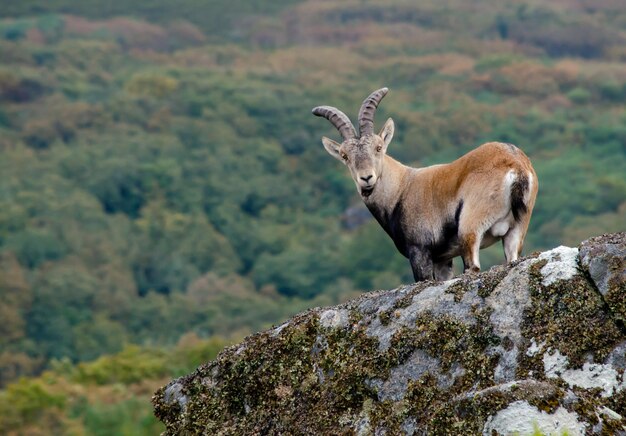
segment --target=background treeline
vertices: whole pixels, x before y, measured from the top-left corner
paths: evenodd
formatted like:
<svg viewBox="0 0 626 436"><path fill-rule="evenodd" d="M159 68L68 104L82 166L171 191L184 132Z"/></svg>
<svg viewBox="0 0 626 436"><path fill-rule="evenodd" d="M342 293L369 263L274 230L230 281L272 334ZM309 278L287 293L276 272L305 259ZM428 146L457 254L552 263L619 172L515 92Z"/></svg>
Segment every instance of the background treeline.
<svg viewBox="0 0 626 436"><path fill-rule="evenodd" d="M22 378L9 384L0 394L0 431L5 435L47 436L52 435L100 435L155 436L164 430L162 425L154 416L149 398L160 387L168 383L173 376L180 376L192 372L198 365L214 358L227 343L218 338L201 340L193 333L182 337L178 344L167 351L153 347L130 345L115 355L102 356L94 361L74 365L67 359L53 361L49 368L38 377Z"/></svg>
<svg viewBox="0 0 626 436"><path fill-rule="evenodd" d="M129 1L25 0L0 5L0 40L0 387L21 377L119 352L133 344L151 347L172 347L185 335L231 339L266 327L308 307L332 304L373 288L390 288L411 280L409 266L361 204L346 170L323 151L320 136L339 137L328 123L309 114L319 104L336 105L354 117L364 96L383 85L392 89L377 113L378 127L390 115L397 123L390 154L409 164L425 165L452 160L484 141L499 140L516 144L530 155L540 178L540 191L525 251L577 243L585 237L626 228L626 4L619 0L561 0L548 3L509 1L211 1ZM0 433L36 420L8 421L0 412ZM484 265L503 261L499 246L482 255ZM0 408L20 385L20 381L0 393ZM86 415L75 412L77 423Z"/></svg>

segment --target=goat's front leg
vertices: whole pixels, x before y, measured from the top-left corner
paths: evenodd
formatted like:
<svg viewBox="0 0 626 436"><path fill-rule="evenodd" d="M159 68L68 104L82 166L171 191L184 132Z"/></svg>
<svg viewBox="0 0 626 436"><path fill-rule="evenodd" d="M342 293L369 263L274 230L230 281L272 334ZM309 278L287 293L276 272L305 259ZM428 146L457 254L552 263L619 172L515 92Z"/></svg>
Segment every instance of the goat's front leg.
<svg viewBox="0 0 626 436"><path fill-rule="evenodd" d="M409 248L409 258L413 272L414 278L416 282L434 279L434 270L432 258L429 252L419 247L413 246Z"/></svg>
<svg viewBox="0 0 626 436"><path fill-rule="evenodd" d="M453 262L451 258L450 260L434 263L434 276L435 280L440 281L445 281L451 279L453 276Z"/></svg>
<svg viewBox="0 0 626 436"><path fill-rule="evenodd" d="M464 273L478 273L480 269L479 253L482 236L475 233L468 233L460 236L461 244L461 255L464 266Z"/></svg>

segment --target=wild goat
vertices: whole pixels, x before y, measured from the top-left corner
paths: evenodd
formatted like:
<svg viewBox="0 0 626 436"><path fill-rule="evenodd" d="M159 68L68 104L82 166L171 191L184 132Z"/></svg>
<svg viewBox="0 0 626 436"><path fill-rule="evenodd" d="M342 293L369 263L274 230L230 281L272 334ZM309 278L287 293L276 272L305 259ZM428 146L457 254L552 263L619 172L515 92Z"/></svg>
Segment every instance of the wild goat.
<svg viewBox="0 0 626 436"><path fill-rule="evenodd" d="M389 117L379 134L374 134L374 115L380 101L389 92L386 87L374 92L364 100L358 115L359 135L346 114L336 108L328 106L315 107L312 114L328 119L339 131L343 139L342 144L323 136L322 141L327 152L347 166L366 206L394 242L398 250L409 259L415 280L446 280L452 277L452 258L461 255L465 272L476 272L480 270L479 249L489 246L502 238L506 262L514 261L520 255L538 190L538 179L528 157L514 145L490 141L473 150L451 163L419 168L407 167L386 154L394 133L394 121Z"/></svg>

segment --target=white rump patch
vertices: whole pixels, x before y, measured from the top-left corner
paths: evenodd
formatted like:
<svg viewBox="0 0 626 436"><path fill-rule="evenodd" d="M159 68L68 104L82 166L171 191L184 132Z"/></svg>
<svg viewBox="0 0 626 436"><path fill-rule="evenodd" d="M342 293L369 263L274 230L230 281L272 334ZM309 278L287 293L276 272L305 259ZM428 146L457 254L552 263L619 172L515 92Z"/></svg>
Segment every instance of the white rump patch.
<svg viewBox="0 0 626 436"><path fill-rule="evenodd" d="M584 433L586 424L578 421L578 415L574 412L568 412L564 407L559 407L553 414L549 414L536 408L525 401L520 400L512 403L505 409L501 410L494 416L490 416L485 424L483 431L483 436L490 436L494 430L499 434L519 434L523 435L534 434L538 431L542 434L556 434L583 435Z"/></svg>
<svg viewBox="0 0 626 436"><path fill-rule="evenodd" d="M504 180L504 184L505 188L510 188L517 178L517 176L514 170L509 170L505 175Z"/></svg>
<svg viewBox="0 0 626 436"><path fill-rule="evenodd" d="M539 255L538 259L543 260L548 260L548 263L540 270L544 278L541 283L545 286L548 286L554 283L558 280L568 280L578 273L577 262L578 249L564 246L560 246L551 250L544 252Z"/></svg>

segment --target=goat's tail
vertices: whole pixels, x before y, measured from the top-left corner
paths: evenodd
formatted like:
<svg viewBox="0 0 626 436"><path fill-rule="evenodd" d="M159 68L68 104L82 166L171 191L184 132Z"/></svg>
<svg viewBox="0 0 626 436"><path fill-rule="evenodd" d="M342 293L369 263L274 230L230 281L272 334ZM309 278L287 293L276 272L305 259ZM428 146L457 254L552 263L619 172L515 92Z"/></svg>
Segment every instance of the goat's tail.
<svg viewBox="0 0 626 436"><path fill-rule="evenodd" d="M519 171L516 180L512 183L510 192L511 198L511 211L516 222L520 222L523 215L525 215L528 211L527 200L530 194L530 182L527 174L522 171Z"/></svg>

